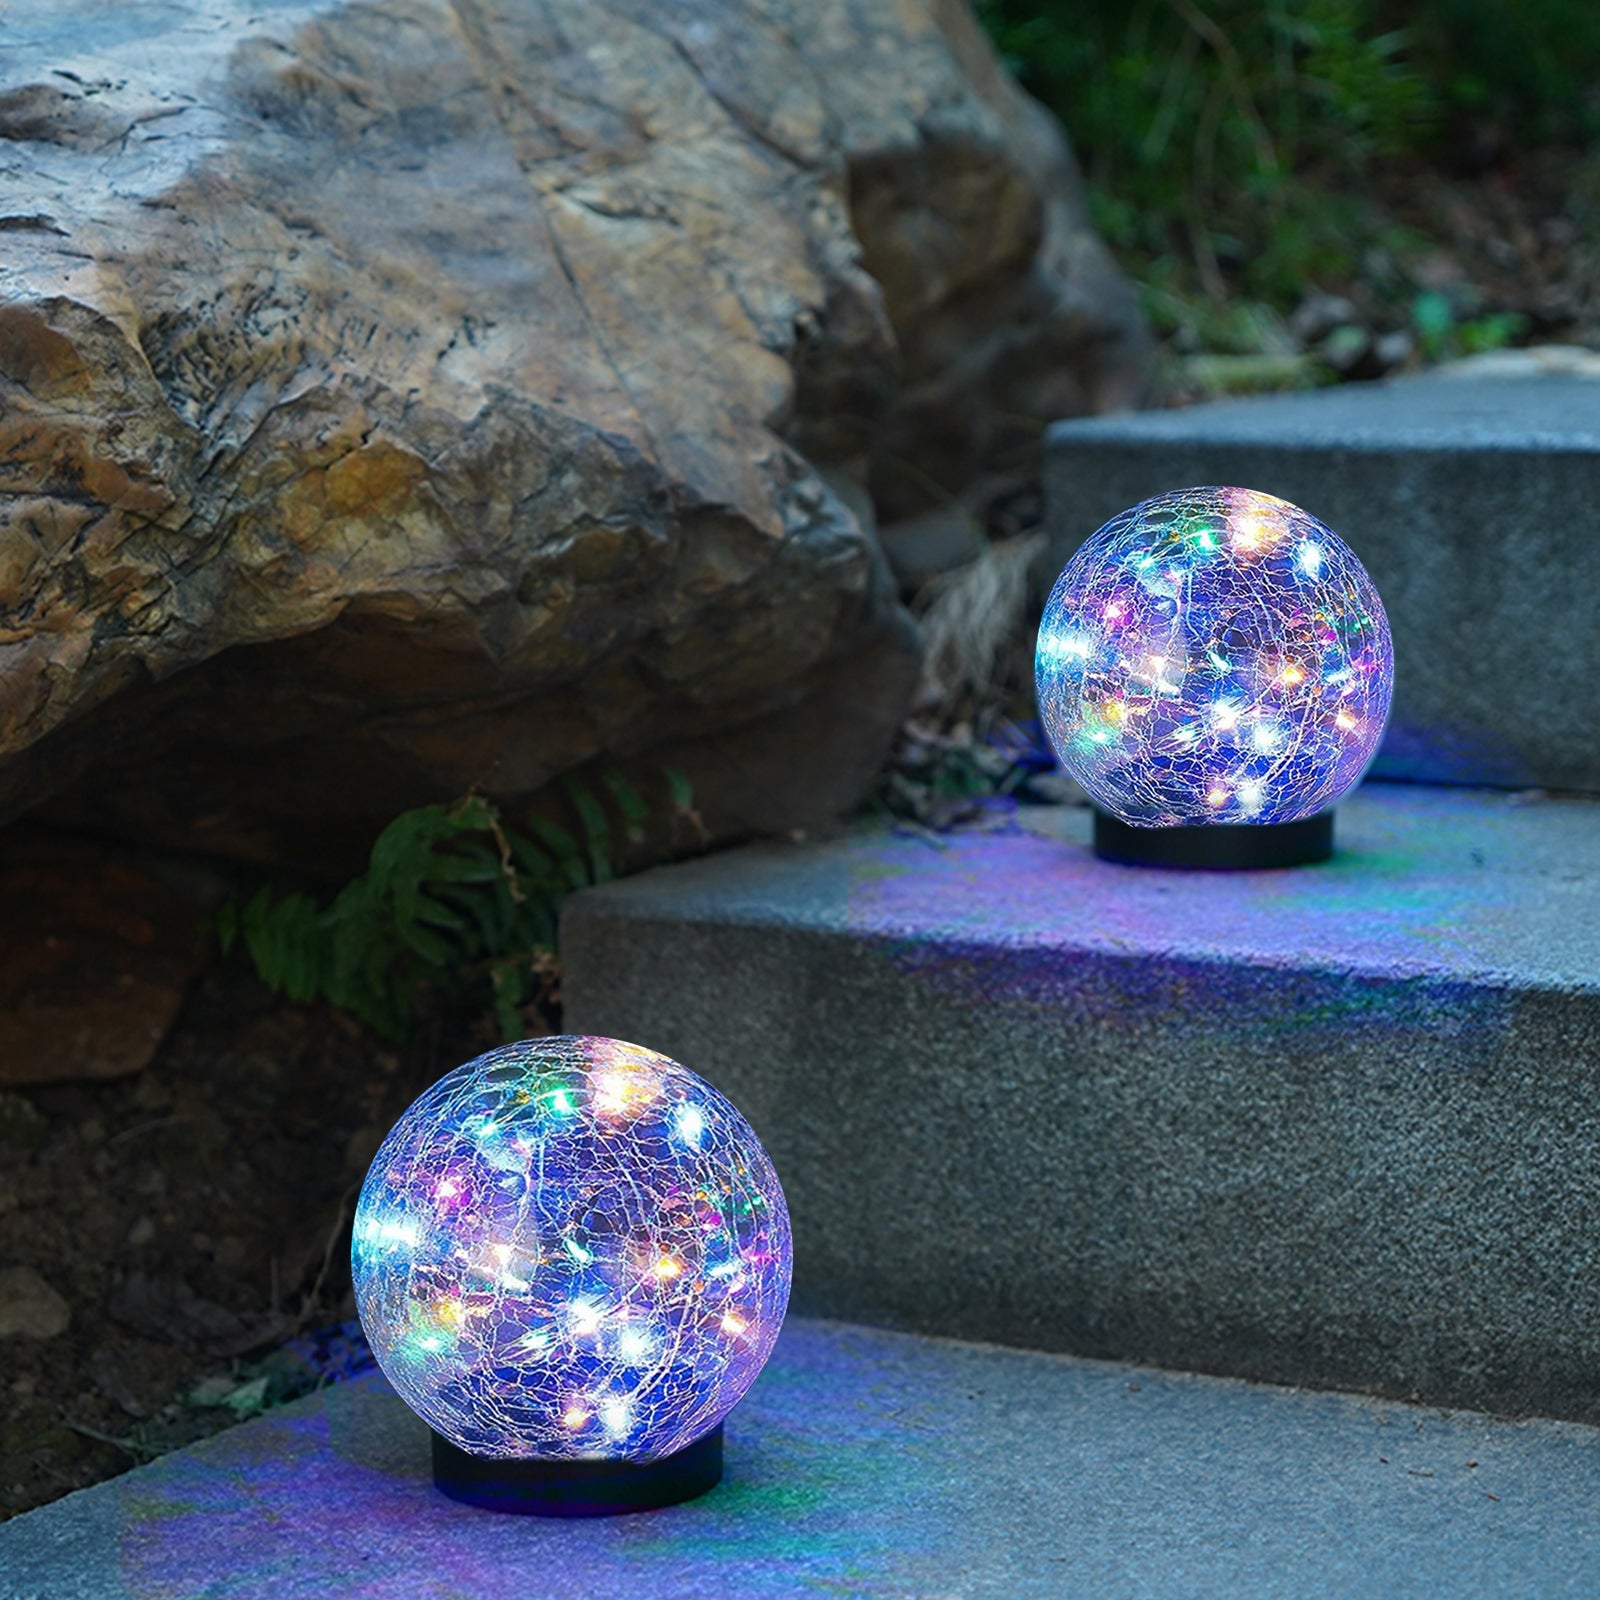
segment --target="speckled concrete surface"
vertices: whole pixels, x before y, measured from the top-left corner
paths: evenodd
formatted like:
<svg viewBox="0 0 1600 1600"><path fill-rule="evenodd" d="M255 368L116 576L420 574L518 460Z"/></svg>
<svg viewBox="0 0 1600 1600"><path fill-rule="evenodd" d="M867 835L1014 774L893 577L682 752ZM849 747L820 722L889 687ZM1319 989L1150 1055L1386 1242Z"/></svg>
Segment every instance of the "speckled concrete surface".
<svg viewBox="0 0 1600 1600"><path fill-rule="evenodd" d="M596 1522L559 1523L477 1511L447 1501L430 1487L422 1427L376 1379L345 1385L0 1527L0 1595L10 1600L686 1600L820 1596L923 1600L1282 1600L1588 1597L1600 1591L1600 1434L1574 1423L1520 1423L818 1324L790 1323L769 1369L730 1422L727 1479L704 1499L665 1511Z"/></svg>
<svg viewBox="0 0 1600 1600"><path fill-rule="evenodd" d="M571 901L564 936L568 1025L660 1048L711 1078L746 1111L778 1161L796 1224L798 1306L820 1314L1084 1354L1595 1420L1600 1409L1600 805L1373 784L1340 809L1341 854L1331 864L1278 874L1190 875L1111 866L1089 856L1085 813L1034 813L1029 827L932 843L871 833L811 846L762 846L644 875Z"/></svg>
<svg viewBox="0 0 1600 1600"><path fill-rule="evenodd" d="M1521 379L1423 379L1064 422L1051 429L1047 447L1047 502L1057 567L1109 516L1156 493L1196 484L1237 484L1279 495L1317 515L1352 545L1377 582L1393 627L1397 664L1397 698L1378 773L1427 781L1529 785L1600 791L1600 697L1582 687L1600 679L1600 564L1592 558L1600 522L1600 383L1568 376Z"/></svg>

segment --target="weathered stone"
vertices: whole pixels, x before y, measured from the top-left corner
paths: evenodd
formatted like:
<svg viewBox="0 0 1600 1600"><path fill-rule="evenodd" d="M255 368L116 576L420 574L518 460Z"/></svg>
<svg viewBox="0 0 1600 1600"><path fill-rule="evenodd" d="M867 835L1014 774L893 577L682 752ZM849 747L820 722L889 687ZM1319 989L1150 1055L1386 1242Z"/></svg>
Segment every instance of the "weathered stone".
<svg viewBox="0 0 1600 1600"><path fill-rule="evenodd" d="M113 1287L107 1299L107 1314L122 1326L156 1341L168 1342L218 1355L237 1355L285 1337L291 1326L287 1318L270 1314L245 1317L194 1292L187 1282L174 1274L153 1275L138 1267L128 1270Z"/></svg>
<svg viewBox="0 0 1600 1600"><path fill-rule="evenodd" d="M43 1142L48 1126L47 1119L22 1095L0 1090L0 1159L4 1166L14 1168L20 1159Z"/></svg>
<svg viewBox="0 0 1600 1600"><path fill-rule="evenodd" d="M1341 326L1355 323L1360 319L1357 309L1350 299L1311 289L1288 319L1288 330L1303 346L1315 345Z"/></svg>
<svg viewBox="0 0 1600 1600"><path fill-rule="evenodd" d="M199 924L221 893L221 884L200 873L160 871L161 863L88 840L59 838L26 828L8 835L0 855L0 1084L37 1084L60 1080L113 1078L140 1070L150 1061L173 1021L205 954Z"/></svg>
<svg viewBox="0 0 1600 1600"><path fill-rule="evenodd" d="M884 527L879 534L892 570L902 585L914 585L972 561L981 553L985 542L982 527L967 508L957 503L935 508Z"/></svg>
<svg viewBox="0 0 1600 1600"><path fill-rule="evenodd" d="M0 1338L20 1337L38 1340L50 1340L65 1332L70 1324L70 1307L64 1298L31 1267L15 1266L0 1268Z"/></svg>
<svg viewBox="0 0 1600 1600"><path fill-rule="evenodd" d="M1445 362L1429 374L1434 377L1471 380L1552 377L1600 379L1600 353L1586 346L1547 344L1493 351Z"/></svg>
<svg viewBox="0 0 1600 1600"><path fill-rule="evenodd" d="M948 0L536 0L508 9L477 0L104 3L21 0L9 10L0 131L7 143L0 323L0 813L54 798L61 816L236 852L297 855L355 840L407 805L480 786L511 799L588 762L685 767L712 832L798 824L853 800L883 754L917 678L917 643L873 540L818 468L892 479L888 464L958 478L1009 453L1006 417L1068 413L1127 397L1137 385L1142 331L1125 288L1088 225L1068 153L1045 116L1006 81L965 7Z"/></svg>

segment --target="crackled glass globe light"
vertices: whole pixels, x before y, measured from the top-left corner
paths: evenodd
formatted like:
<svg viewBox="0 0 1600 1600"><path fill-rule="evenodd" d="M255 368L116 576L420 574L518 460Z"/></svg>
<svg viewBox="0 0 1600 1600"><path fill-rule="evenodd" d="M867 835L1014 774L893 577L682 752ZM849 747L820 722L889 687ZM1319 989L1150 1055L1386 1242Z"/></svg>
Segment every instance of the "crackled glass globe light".
<svg viewBox="0 0 1600 1600"><path fill-rule="evenodd" d="M1042 722L1060 761L1127 840L1127 829L1272 828L1321 818L1359 780L1375 754L1388 719L1394 659L1387 618L1373 582L1346 542L1305 510L1264 493L1237 487L1200 487L1159 495L1113 517L1081 546L1058 577L1042 614L1035 675Z"/></svg>
<svg viewBox="0 0 1600 1600"><path fill-rule="evenodd" d="M508 1509L575 1515L664 1504L710 1486L721 1472L721 1422L753 1382L773 1348L785 1311L792 1269L789 1220L777 1174L752 1128L723 1094L677 1062L638 1046L607 1038L566 1036L531 1040L491 1051L445 1075L405 1112L378 1151L362 1189L354 1223L353 1270L359 1315L384 1376L435 1433L435 1478L448 1494Z"/></svg>

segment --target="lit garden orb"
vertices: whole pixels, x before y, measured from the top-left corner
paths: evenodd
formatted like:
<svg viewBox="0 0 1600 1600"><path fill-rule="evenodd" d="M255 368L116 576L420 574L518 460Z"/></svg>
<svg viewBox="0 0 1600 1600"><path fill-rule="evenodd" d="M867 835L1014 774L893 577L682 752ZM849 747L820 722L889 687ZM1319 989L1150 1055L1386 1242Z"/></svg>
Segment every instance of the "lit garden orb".
<svg viewBox="0 0 1600 1600"><path fill-rule="evenodd" d="M406 1110L377 1153L362 1189L354 1223L353 1274L360 1319L384 1376L435 1433L435 1478L449 1494L506 1509L578 1515L664 1504L709 1487L721 1472L721 1422L759 1374L779 1333L790 1287L791 1233L782 1189L766 1151L739 1111L711 1085L664 1055L608 1038L561 1036L498 1048L448 1073Z"/></svg>
<svg viewBox="0 0 1600 1600"><path fill-rule="evenodd" d="M1085 542L1058 577L1042 616L1036 663L1038 701L1045 730L1062 764L1112 822L1107 832L1126 843L1137 829L1322 827L1331 849L1330 807L1359 780L1379 747L1390 709L1394 663L1388 622L1374 584L1349 546L1316 518L1284 500L1243 488L1203 487L1162 494L1114 517ZM1271 864L1246 852L1237 861L1207 861L1202 851L1193 864Z"/></svg>

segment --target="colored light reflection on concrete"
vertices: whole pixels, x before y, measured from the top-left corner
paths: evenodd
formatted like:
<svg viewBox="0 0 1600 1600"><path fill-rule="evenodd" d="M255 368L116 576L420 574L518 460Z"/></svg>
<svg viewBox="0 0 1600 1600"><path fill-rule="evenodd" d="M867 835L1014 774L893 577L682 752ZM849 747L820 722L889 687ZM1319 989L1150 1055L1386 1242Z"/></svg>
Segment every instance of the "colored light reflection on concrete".
<svg viewBox="0 0 1600 1600"><path fill-rule="evenodd" d="M1589 1510L1600 1493L1600 1432L1576 1425L1490 1418L815 1323L790 1323L770 1366L730 1425L728 1479L700 1501L663 1511L581 1525L479 1512L447 1501L429 1486L425 1432L379 1379L357 1380L0 1528L0 1593L68 1600L372 1600L842 1600L1101 1600L1120 1595L1183 1596L1187 1600L1307 1600L1381 1593L1388 1600L1597 1592L1600 1566Z"/></svg>

